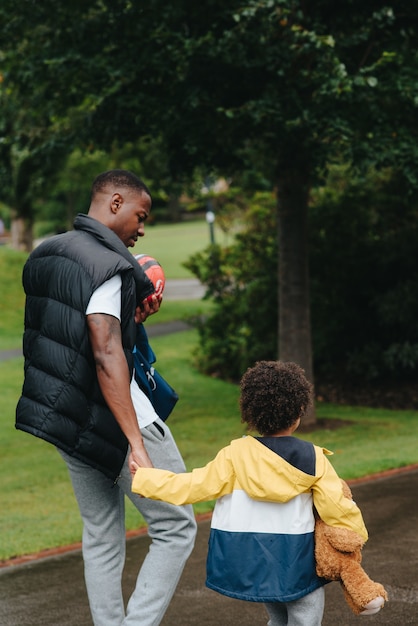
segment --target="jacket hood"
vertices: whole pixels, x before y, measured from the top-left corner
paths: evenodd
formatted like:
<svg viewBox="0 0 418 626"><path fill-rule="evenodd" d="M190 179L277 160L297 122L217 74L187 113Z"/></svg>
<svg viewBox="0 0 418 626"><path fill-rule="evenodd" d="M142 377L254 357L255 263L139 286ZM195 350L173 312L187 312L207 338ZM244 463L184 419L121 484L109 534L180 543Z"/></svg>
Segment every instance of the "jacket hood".
<svg viewBox="0 0 418 626"><path fill-rule="evenodd" d="M291 465L284 459L252 436L248 436L231 442L231 459L239 485L248 495L257 500L269 500L275 502L285 502L302 493L310 491L317 478L318 471L315 476L307 474ZM277 490L278 482L277 477L280 476L279 491ZM328 450L323 449L324 454L332 454Z"/></svg>

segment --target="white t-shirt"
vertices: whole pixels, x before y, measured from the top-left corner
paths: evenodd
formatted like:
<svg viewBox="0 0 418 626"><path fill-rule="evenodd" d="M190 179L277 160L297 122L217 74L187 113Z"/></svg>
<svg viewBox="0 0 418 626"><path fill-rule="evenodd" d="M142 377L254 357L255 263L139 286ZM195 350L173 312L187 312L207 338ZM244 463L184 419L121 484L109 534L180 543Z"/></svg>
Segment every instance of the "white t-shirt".
<svg viewBox="0 0 418 626"><path fill-rule="evenodd" d="M116 275L101 285L92 295L86 310L86 315L97 313L102 313L114 316L120 321L121 315L121 287L122 283L120 275ZM134 377L131 382L131 396L140 429L143 428L155 421L158 416L146 394L140 389Z"/></svg>

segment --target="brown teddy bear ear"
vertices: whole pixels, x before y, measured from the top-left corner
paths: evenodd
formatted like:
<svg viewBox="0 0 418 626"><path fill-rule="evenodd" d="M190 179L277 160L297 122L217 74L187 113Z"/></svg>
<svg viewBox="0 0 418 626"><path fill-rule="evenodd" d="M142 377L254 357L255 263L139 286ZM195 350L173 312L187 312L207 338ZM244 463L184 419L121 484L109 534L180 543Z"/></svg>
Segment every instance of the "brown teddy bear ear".
<svg viewBox="0 0 418 626"><path fill-rule="evenodd" d="M364 541L360 535L349 529L333 527L326 525L324 528L324 535L333 548L341 552L351 553L361 549L364 545Z"/></svg>

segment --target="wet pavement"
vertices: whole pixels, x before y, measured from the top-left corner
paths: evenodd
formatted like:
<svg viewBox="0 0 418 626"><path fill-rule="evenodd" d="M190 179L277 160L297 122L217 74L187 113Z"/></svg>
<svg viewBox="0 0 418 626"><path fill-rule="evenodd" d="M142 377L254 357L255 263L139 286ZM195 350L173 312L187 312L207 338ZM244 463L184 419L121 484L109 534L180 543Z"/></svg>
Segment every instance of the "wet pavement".
<svg viewBox="0 0 418 626"><path fill-rule="evenodd" d="M371 578L384 584L391 599L376 616L355 616L346 605L338 583L330 583L326 588L326 602L323 626L350 626L356 624L378 624L383 626L418 625L418 483L418 466L364 481L350 483L354 498L361 508L370 536L363 553L363 567ZM80 550L73 550L66 553L0 569L0 626L92 626L84 585L82 560ZM199 520L196 546L187 564L175 595L160 626L266 626L267 619L263 605L230 599L205 588L205 565L210 519ZM124 591L127 598L133 588L137 572L149 545L146 533L127 540L127 557L124 578Z"/></svg>

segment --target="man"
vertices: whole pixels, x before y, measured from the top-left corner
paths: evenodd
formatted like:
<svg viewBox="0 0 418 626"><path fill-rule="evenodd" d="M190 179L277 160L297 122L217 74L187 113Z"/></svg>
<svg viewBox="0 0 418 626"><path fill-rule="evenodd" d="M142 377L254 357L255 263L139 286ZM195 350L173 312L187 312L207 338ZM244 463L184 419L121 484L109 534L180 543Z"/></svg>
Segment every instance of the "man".
<svg viewBox="0 0 418 626"><path fill-rule="evenodd" d="M138 237L144 236L144 224L151 210L151 194L141 180L125 170L113 170L99 175L94 181L88 215L79 214L74 223L74 230L48 239L32 252L23 270L23 282L26 295L24 344L25 378L16 413L16 427L56 445L67 464L83 521L83 553L86 583L94 626L156 626L160 624L194 543L196 525L191 508L152 503L131 493L131 473L136 466L149 467L153 464L175 471L184 471L184 464L168 428L156 415L146 397L132 379L132 350L136 335L135 312L139 310L141 321L159 308L159 299L155 295L153 286L127 248L134 246ZM124 499L126 493L147 521L152 544L141 569L125 615L121 584L125 552Z"/></svg>

